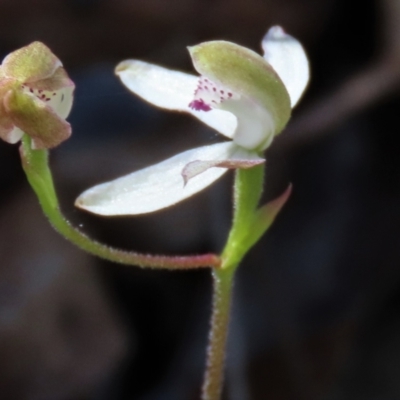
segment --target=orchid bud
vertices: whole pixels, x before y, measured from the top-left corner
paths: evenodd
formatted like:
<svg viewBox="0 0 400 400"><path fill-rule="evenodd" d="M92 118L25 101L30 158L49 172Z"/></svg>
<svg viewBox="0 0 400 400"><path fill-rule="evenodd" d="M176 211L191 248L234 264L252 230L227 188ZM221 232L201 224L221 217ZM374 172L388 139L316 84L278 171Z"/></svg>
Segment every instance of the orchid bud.
<svg viewBox="0 0 400 400"><path fill-rule="evenodd" d="M71 125L64 120L69 114L72 106L74 86L63 67L61 62L42 42L34 42L29 45L17 50L5 57L0 67L0 138L9 143L17 143L25 133L32 138L32 147L36 149L43 149L55 147L69 137L71 133Z"/></svg>

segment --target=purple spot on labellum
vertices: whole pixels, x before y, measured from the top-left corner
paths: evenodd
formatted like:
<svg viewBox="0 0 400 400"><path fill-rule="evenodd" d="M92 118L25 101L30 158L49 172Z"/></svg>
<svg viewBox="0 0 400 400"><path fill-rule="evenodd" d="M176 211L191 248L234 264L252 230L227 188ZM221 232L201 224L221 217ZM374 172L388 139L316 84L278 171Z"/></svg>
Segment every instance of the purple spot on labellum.
<svg viewBox="0 0 400 400"><path fill-rule="evenodd" d="M201 99L197 100L193 100L189 105L189 107L197 111L210 111L211 109L212 108Z"/></svg>

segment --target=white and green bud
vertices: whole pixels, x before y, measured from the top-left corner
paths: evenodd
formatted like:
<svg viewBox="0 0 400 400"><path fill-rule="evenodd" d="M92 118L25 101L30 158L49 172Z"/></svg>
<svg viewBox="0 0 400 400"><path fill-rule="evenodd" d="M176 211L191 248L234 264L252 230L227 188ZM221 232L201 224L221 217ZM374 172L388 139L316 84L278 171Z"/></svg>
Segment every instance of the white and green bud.
<svg viewBox="0 0 400 400"><path fill-rule="evenodd" d="M5 57L0 67L0 138L10 143L16 143L21 139L24 133L31 137L33 147L39 149L55 147L70 136L71 132L70 124L64 120L71 110L73 97L74 83L70 80L59 59L42 42L33 42L32 44L17 50Z"/></svg>

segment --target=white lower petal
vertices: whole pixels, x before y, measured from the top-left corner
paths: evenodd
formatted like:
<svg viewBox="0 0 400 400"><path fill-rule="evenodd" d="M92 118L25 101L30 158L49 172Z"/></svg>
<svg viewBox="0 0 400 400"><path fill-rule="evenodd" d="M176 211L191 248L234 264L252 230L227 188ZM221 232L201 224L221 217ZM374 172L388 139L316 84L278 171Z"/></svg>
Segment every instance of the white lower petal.
<svg viewBox="0 0 400 400"><path fill-rule="evenodd" d="M112 181L95 186L81 194L76 201L76 206L96 214L111 216L112 215L134 215L148 213L162 209L177 203L191 196L209 186L226 172L227 168L211 168L190 180L185 187L181 172L188 163L198 160L219 160L229 158L238 147L232 142L226 142L193 149L186 151L153 166L140 170Z"/></svg>
<svg viewBox="0 0 400 400"><path fill-rule="evenodd" d="M211 127L227 137L232 138L234 132L237 124L236 117L227 111L219 110L213 110L206 112L193 110L188 106L193 99L198 82L198 77L178 71L171 70L158 66L137 60L127 60L120 63L116 68L116 73L120 78L124 85L131 91L152 104L169 110L182 111L190 113Z"/></svg>
<svg viewBox="0 0 400 400"><path fill-rule="evenodd" d="M243 96L238 100L227 100L220 104L219 107L229 110L237 116L238 125L233 138L234 142L239 146L249 150L256 150L254 149L264 150L270 145L276 132L276 128L274 120L271 114L267 109L260 106L251 100Z"/></svg>
<svg viewBox="0 0 400 400"><path fill-rule="evenodd" d="M24 132L19 128L15 126L14 127L6 136L7 136L7 142L13 144L14 144L21 140L21 139L24 134Z"/></svg>
<svg viewBox="0 0 400 400"><path fill-rule="evenodd" d="M293 37L285 33L283 29L278 26L274 26L267 32L262 41L262 47L265 53L264 57L277 73L285 85L290 97L292 107L295 106L303 93L309 81L309 63L305 52L301 44Z"/></svg>
<svg viewBox="0 0 400 400"><path fill-rule="evenodd" d="M61 118L66 119L70 112L72 107L74 86L69 86L58 90L48 95L49 100L48 100L47 104L54 109L54 110Z"/></svg>

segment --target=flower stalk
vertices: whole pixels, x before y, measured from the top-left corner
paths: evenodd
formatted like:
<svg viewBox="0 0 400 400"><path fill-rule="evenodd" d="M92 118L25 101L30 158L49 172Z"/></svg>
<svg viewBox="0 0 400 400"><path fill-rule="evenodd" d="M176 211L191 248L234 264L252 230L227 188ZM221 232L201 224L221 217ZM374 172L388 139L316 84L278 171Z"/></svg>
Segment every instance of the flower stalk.
<svg viewBox="0 0 400 400"><path fill-rule="evenodd" d="M205 375L202 391L202 400L219 400L222 392L226 349L229 326L229 321L235 272L241 260L250 248L246 239L248 235L251 222L254 218L255 211L262 193L264 173L264 166L258 166L245 170L237 170L235 174L234 195L234 210L233 223L224 249L221 256L222 260L221 269L212 271L213 281L213 306Z"/></svg>
<svg viewBox="0 0 400 400"><path fill-rule="evenodd" d="M230 314L235 268L221 269L212 271L213 281L213 308L211 320L211 326L209 336L209 342L207 350L207 357L206 368L202 390L202 400L220 400L223 384L224 366Z"/></svg>
<svg viewBox="0 0 400 400"><path fill-rule="evenodd" d="M260 165L247 170L240 169L236 171L234 189L234 210L233 223L224 249L221 256L221 268L212 271L213 281L213 306L207 355L206 370L202 390L202 400L220 400L223 386L224 366L229 326L229 320L232 298L235 272L242 259L268 229L287 200L291 192L291 186L279 197L263 206L258 208L263 188L264 174L264 167Z"/></svg>
<svg viewBox="0 0 400 400"><path fill-rule="evenodd" d="M236 170L235 174L234 195L234 208L233 223L224 249L222 253L222 268L235 268L254 243L252 241L252 226L255 221L256 215L256 210L263 190L264 172L264 166L260 165L247 170L241 169Z"/></svg>
<svg viewBox="0 0 400 400"><path fill-rule="evenodd" d="M57 196L54 186L51 172L48 163L48 150L33 150L31 144L31 138L24 134L20 151L24 171L31 186L37 196L42 209L52 226L65 238L83 250L91 254L113 262L128 265L133 265L145 268L180 269L190 269L202 267L211 267L218 268L220 264L220 259L217 255L211 254L188 256L165 256L149 255L117 249L110 247L93 240L72 225L61 213Z"/></svg>

